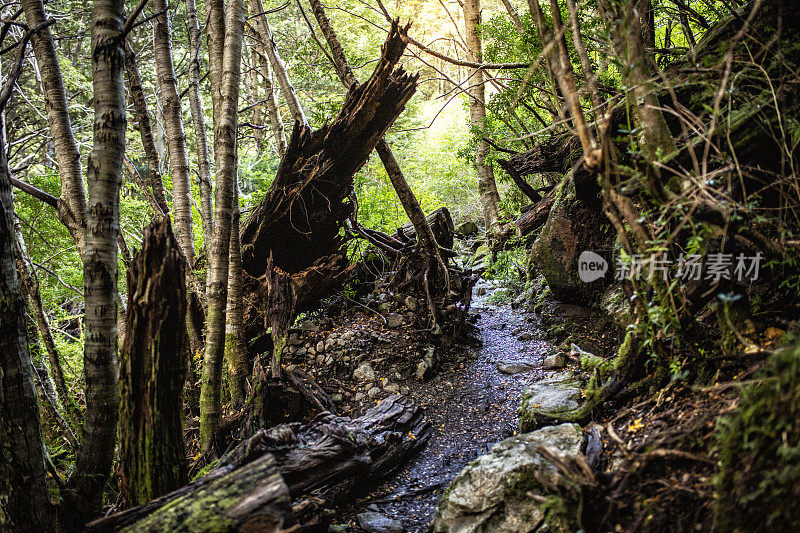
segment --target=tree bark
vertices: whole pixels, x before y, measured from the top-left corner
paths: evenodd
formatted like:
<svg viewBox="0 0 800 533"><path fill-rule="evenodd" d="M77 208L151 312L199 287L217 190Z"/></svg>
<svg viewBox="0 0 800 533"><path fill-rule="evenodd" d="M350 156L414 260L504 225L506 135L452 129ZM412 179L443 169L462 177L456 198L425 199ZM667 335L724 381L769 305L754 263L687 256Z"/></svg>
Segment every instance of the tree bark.
<svg viewBox="0 0 800 533"><path fill-rule="evenodd" d="M127 335L121 358L119 438L120 454L120 486L126 506L141 505L187 483L186 456L182 431L183 406L182 395L175 393L182 389L185 380L187 340L185 324L187 301L185 262L178 243L172 232L169 217L145 227L141 250L134 254L132 266L128 271L128 288Z"/></svg>
<svg viewBox="0 0 800 533"><path fill-rule="evenodd" d="M215 188L215 221L213 238L209 251L209 269L207 289L208 303L206 348L202 370L201 399L201 444L204 452L211 453L215 445L214 438L221 419L221 377L224 354L227 295L227 284L229 272L229 254L231 234L233 191L236 181L236 147L239 89L244 22L242 0L229 0L226 13L225 30L225 42L222 68L218 69L224 74L218 118L215 128L216 181ZM213 61L219 58L212 56Z"/></svg>
<svg viewBox="0 0 800 533"><path fill-rule="evenodd" d="M240 212L238 200L238 183L233 183L234 196L229 256L228 297L226 312L225 356L232 409L238 409L243 406L247 395L246 380L250 373L246 342L244 337L243 292L241 244L240 237Z"/></svg>
<svg viewBox="0 0 800 533"><path fill-rule="evenodd" d="M319 413L309 424L291 423L260 430L221 459L216 469L188 485L144 506L112 515L89 524L88 531L193 531L201 525L203 530L213 529L208 524L219 525L218 531L243 531L243 522L260 526L259 531L279 531L267 528L271 523L257 522L270 495L279 496L273 500L288 506L289 499L296 501L312 493L322 498L331 498L355 489L366 482L383 478L423 448L430 437L430 423L424 420L423 411L407 398L397 395L384 400L357 419L335 416L328 412ZM303 522L302 506L296 506L295 518ZM237 514L237 519L220 522L221 516ZM246 506L241 502L253 500L254 505ZM232 513L230 509L239 509L239 513Z"/></svg>
<svg viewBox="0 0 800 533"><path fill-rule="evenodd" d="M288 275L295 298L282 299L297 305L285 315L291 321L297 311L313 307L319 300L352 276L354 270L341 250L345 240L340 234L345 222L353 215L354 205L346 200L353 191L353 176L364 164L372 151L413 94L417 78L395 67L406 45L401 35L406 31L395 22L383 46L381 58L369 80L349 90L338 117L314 132L296 122L285 156L267 195L252 211L242 227L242 249L247 299L245 314L246 339L255 339L251 345L269 349L269 343L260 344L272 318L264 311L269 309L269 276L274 268Z"/></svg>
<svg viewBox="0 0 800 533"><path fill-rule="evenodd" d="M489 146L483 139L483 135L479 132L475 155L479 197L484 216L485 225L487 233L493 233L499 228L500 212L500 199L496 184L492 167L486 160L489 150ZM483 132L486 115L484 79L482 68L472 69L468 84L470 119L471 125L479 131ZM466 40L469 51L476 63L482 63L482 43L478 28L481 23L481 7L480 0L464 0L463 7L465 20Z"/></svg>
<svg viewBox="0 0 800 533"><path fill-rule="evenodd" d="M143 149L149 170L148 184L160 212L155 212L158 217L169 214L169 209L165 195L160 167L159 155L153 137L149 111L134 50L126 40L125 51L125 64L129 87L132 98L137 130L139 131Z"/></svg>
<svg viewBox="0 0 800 533"><path fill-rule="evenodd" d="M73 134L68 112L66 95L52 35L49 28L44 28L32 35L32 43L41 78L48 123L53 140L61 184L61 189L57 212L59 220L65 225L76 244L79 254L83 255L85 248L87 213L86 193L81 173L80 154ZM22 4L28 26L32 28L42 24L47 20L42 0L22 0Z"/></svg>
<svg viewBox="0 0 800 533"><path fill-rule="evenodd" d="M656 93L657 87L652 78L646 52L641 21L635 8L636 0L625 0L621 2L606 0L598 0L601 14L612 29L612 40L617 57L623 66L622 73L626 86L631 88L627 93L631 106L635 109L639 124L642 129L644 144L643 148L647 158L652 161L671 154L676 150L675 142L664 117Z"/></svg>
<svg viewBox="0 0 800 533"><path fill-rule="evenodd" d="M187 22L189 30L189 50L190 56L188 93L195 134L198 169L200 200L200 211L203 228L205 245L207 246L211 243L213 235L213 213L210 163L203 106L199 91L200 79L200 42L201 34L198 21L195 0L186 0L186 6Z"/></svg>
<svg viewBox="0 0 800 533"><path fill-rule="evenodd" d="M301 104L297 96L294 88L288 76L285 65L280 56L265 14L262 2L261 0L251 0L251 5L254 11L259 14L256 18L256 24L268 58L276 77L277 77L281 91L295 121L304 126L309 125Z"/></svg>
<svg viewBox="0 0 800 533"><path fill-rule="evenodd" d="M171 24L166 0L153 0L153 10L158 13L153 22L153 37L156 72L163 104L162 110L167 139L172 179L173 195L173 213L175 228L175 235L190 266L194 264L195 253L191 209L191 191L188 160L186 152L186 139L183 124L180 99L177 89L177 84L172 57Z"/></svg>
<svg viewBox="0 0 800 533"><path fill-rule="evenodd" d="M110 471L114 456L118 404L117 309L117 243L119 231L119 199L122 164L125 146L126 114L123 78L124 58L122 28L125 21L123 3L112 0L96 0L93 5L92 26L92 66L95 121L94 126L94 142L87 169L89 213L84 264L85 322L84 369L86 384L86 410L82 442L70 484L73 516L80 519L90 517L99 511L106 479Z"/></svg>
<svg viewBox="0 0 800 533"><path fill-rule="evenodd" d="M26 255L25 245L21 232L17 231L18 270L19 278L22 286L26 292L38 332L44 343L50 368L59 402L73 424L77 424L81 418L80 412L69 394L60 359L48 320L43 308L38 280L30 264L30 260Z"/></svg>
<svg viewBox="0 0 800 533"><path fill-rule="evenodd" d="M281 159L285 155L286 145L285 130L282 117L277 103L271 70L268 58L264 47L258 43L254 43L257 59L257 63L260 67L260 72L263 79L263 84L267 110L267 115L273 134L276 151Z"/></svg>
<svg viewBox="0 0 800 533"><path fill-rule="evenodd" d="M438 245L424 213L416 197L407 182L385 138L381 138L376 147L377 152L384 166L406 214L416 230L418 241L422 245L427 262L426 270L430 273L429 282L440 290L434 292L446 292L449 285L447 269L439 253ZM358 86L358 82L350 66L343 49L329 20L322 4L319 0L310 0L312 10L323 34L330 48L336 70L343 84L349 89ZM435 324L436 319L435 314L431 317Z"/></svg>
<svg viewBox="0 0 800 533"><path fill-rule="evenodd" d="M0 530L31 532L48 531L54 524L46 483L45 464L45 452L32 374L33 370L27 343L24 303L17 277L15 258L15 237L13 199L7 162L4 126L0 126L0 331L0 400L0 502Z"/></svg>

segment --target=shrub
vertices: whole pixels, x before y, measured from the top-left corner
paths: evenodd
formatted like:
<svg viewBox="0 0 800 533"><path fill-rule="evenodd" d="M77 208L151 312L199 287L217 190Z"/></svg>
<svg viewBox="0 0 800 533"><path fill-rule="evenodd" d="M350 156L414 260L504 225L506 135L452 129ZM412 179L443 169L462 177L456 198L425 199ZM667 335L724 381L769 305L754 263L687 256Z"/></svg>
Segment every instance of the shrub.
<svg viewBox="0 0 800 533"><path fill-rule="evenodd" d="M800 342L795 342L792 348L784 350L773 355L759 381L745 388L742 392L739 406L732 413L719 418L717 426L717 445L720 461L720 470L715 479L716 497L715 522L719 531L793 531L800 522L800 506L796 505L800 494Z"/></svg>

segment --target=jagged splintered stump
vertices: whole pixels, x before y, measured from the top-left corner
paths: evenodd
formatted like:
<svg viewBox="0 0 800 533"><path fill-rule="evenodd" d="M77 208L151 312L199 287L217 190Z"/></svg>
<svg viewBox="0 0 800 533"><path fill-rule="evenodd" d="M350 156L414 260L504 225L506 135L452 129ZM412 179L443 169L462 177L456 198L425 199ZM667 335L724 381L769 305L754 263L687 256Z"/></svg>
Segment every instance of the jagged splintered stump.
<svg viewBox="0 0 800 533"><path fill-rule="evenodd" d="M297 313L315 306L319 300L341 287L356 272L345 256L343 229L344 221L352 215L354 207L349 198L353 192L353 176L365 164L376 145L400 114L416 89L417 75L407 74L401 67L395 68L405 48L403 39L408 27L402 27L395 21L384 44L375 70L366 82L349 90L340 112L333 121L314 131L307 126L296 123L286 152L270 190L244 223L241 231L245 292L245 320L248 339L256 339L251 347L254 352L264 351L266 330L272 327L272 340L276 346L282 343L277 337L286 333ZM287 306L284 310L274 309L275 304ZM273 294L277 289L288 293L281 295Z"/></svg>
<svg viewBox="0 0 800 533"><path fill-rule="evenodd" d="M172 230L169 217L145 227L142 249L135 253L128 274L128 307L126 319L127 334L121 355L119 439L120 445L120 488L127 506L140 505L173 490L187 482L187 467L181 423L183 417L181 392L185 380L187 344L185 321L186 312L185 263Z"/></svg>
<svg viewBox="0 0 800 533"><path fill-rule="evenodd" d="M339 497L346 497L356 489L364 489L368 483L385 477L425 446L430 436L430 424L424 420L422 410L406 397L395 395L384 400L360 418L350 419L323 412L307 425L292 423L258 431L221 459L213 471L185 486L147 504L94 521L87 526L88 531L194 531L198 530L231 531L279 531L294 524L326 530L321 518L320 506L334 504Z"/></svg>

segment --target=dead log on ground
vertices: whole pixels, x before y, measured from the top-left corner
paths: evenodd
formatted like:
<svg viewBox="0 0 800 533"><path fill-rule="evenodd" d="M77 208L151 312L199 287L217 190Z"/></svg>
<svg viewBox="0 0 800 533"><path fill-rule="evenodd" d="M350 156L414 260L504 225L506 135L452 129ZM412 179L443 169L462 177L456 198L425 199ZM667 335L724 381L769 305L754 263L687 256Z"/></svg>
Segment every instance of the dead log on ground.
<svg viewBox="0 0 800 533"><path fill-rule="evenodd" d="M247 526L260 527L259 531L279 531L268 528L273 524L314 523L313 509L304 498L312 492L323 501L332 501L350 492L355 487L385 477L425 446L430 436L430 424L424 420L422 410L406 397L395 395L384 400L358 419L338 417L326 412L320 414L308 425L290 423L259 431L221 459L216 469L186 486L145 505L94 521L87 526L89 531L118 531L125 528L129 531L192 531L198 524L218 526L217 531L238 531ZM287 510L289 499L296 502L294 516Z"/></svg>

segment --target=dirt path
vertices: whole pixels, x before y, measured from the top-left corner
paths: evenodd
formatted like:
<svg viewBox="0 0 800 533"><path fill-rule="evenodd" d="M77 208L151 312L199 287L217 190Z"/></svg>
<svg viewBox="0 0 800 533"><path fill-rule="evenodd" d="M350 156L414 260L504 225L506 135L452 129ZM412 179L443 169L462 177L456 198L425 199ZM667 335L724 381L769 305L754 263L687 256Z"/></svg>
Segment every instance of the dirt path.
<svg viewBox="0 0 800 533"><path fill-rule="evenodd" d="M428 383L411 385L411 396L426 409L426 414L433 426L433 435L426 448L397 474L343 511L344 517L353 519L356 514L367 509L379 512L402 522L408 532L427 532L432 523L436 504L449 483L470 461L487 452L492 445L514 434L518 427L517 409L523 389L528 383L542 377L540 364L552 346L537 339L537 332L523 313L504 305L496 306L487 302L492 287L488 287L488 295L475 297L472 310L480 315L477 325L480 329L481 348L464 348L471 351L460 363L447 366ZM531 365L530 370L508 375L497 369L503 364ZM530 340L518 340L525 332L535 337Z"/></svg>

